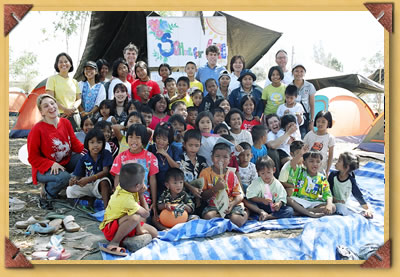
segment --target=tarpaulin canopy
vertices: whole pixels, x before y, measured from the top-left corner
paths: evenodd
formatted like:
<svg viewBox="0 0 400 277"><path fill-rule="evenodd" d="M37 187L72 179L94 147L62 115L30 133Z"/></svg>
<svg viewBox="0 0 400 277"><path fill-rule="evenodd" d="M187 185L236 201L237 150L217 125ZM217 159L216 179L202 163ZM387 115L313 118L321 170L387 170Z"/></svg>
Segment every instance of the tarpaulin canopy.
<svg viewBox="0 0 400 277"><path fill-rule="evenodd" d="M130 12L114 11L94 11L91 16L91 20L87 42L79 65L74 78L81 79L84 63L89 60L97 61L97 59L104 58L111 64L116 59L123 56L123 48L130 42L134 43L139 49L139 55L137 60L147 61L146 15L158 16L155 12L147 11ZM282 33L276 32L253 24L221 12L216 12L214 16L225 16L227 19L228 62L232 56L241 54L246 60L246 67L250 68L255 65L280 37Z"/></svg>
<svg viewBox="0 0 400 277"><path fill-rule="evenodd" d="M384 87L378 83L377 83L370 79L358 74L349 74L345 75L335 76L330 77L314 79L307 80L315 86L316 90L322 89L328 87L339 87L344 88L352 92L357 94L372 93L384 93Z"/></svg>

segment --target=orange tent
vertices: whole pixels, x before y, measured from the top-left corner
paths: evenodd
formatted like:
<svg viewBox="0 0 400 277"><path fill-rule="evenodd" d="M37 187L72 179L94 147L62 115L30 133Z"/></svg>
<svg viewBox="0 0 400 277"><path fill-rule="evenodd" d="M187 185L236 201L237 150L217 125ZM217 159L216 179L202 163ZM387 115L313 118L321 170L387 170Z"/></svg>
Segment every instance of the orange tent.
<svg viewBox="0 0 400 277"><path fill-rule="evenodd" d="M27 98L27 97L24 92L18 91L9 91L9 114L14 114L18 113L23 104Z"/></svg>
<svg viewBox="0 0 400 277"><path fill-rule="evenodd" d="M9 137L12 138L18 138L27 137L32 127L38 122L42 119L42 117L36 105L37 97L41 94L45 93L45 89L47 80L47 79L41 81L29 95L26 99L19 111L18 119L16 123L10 132Z"/></svg>
<svg viewBox="0 0 400 277"><path fill-rule="evenodd" d="M316 96L321 95L326 96L329 100L328 110L331 112L333 120L333 127L327 131L336 137L347 136L364 136L369 130L371 125L375 118L374 113L368 105L348 90L337 87L329 87L317 91Z"/></svg>

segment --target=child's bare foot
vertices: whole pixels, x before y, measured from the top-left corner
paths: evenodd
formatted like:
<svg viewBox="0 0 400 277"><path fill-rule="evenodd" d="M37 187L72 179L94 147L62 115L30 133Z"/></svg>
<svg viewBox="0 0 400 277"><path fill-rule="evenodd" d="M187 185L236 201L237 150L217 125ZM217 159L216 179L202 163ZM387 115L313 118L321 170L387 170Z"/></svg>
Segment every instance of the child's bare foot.
<svg viewBox="0 0 400 277"><path fill-rule="evenodd" d="M308 215L310 217L315 218L319 218L325 215L324 213L311 212L311 210Z"/></svg>

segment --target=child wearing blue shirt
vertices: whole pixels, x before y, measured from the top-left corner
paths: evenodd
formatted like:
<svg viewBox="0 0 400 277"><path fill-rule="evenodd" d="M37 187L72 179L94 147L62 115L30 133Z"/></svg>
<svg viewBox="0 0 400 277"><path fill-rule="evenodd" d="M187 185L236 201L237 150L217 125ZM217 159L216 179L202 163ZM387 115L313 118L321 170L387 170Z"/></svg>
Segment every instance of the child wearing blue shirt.
<svg viewBox="0 0 400 277"><path fill-rule="evenodd" d="M68 198L80 198L86 196L102 199L104 204L104 208L106 208L110 197L112 184L107 176L112 165L113 161L111 153L107 150L105 148L106 143L104 135L102 131L96 128L94 128L88 132L85 138L84 146L89 152L83 155L76 166L71 178L66 192Z"/></svg>

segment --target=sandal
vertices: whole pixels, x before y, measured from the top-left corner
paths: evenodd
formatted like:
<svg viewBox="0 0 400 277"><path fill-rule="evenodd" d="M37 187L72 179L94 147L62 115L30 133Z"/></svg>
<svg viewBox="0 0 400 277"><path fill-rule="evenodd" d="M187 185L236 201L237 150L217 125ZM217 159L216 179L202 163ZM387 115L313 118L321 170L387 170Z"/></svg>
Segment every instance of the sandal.
<svg viewBox="0 0 400 277"><path fill-rule="evenodd" d="M61 250L60 250L55 247L53 247L48 251L47 256L49 259L62 260L66 260L70 258L71 256L71 254L67 252L66 252L64 248Z"/></svg>
<svg viewBox="0 0 400 277"><path fill-rule="evenodd" d="M19 221L15 223L15 227L19 229L25 229L30 225L37 223L49 223L49 220L47 220L41 217L37 216L31 216L31 217L24 221Z"/></svg>
<svg viewBox="0 0 400 277"><path fill-rule="evenodd" d="M46 219L51 219L49 220L56 219L62 219L62 221L65 217L65 215L58 214L53 212L51 212L46 215Z"/></svg>
<svg viewBox="0 0 400 277"><path fill-rule="evenodd" d="M49 222L49 226L50 226L54 227L55 231L53 232L57 232L61 227L62 221L62 219L53 219L53 220Z"/></svg>
<svg viewBox="0 0 400 277"><path fill-rule="evenodd" d="M109 254L120 256L122 256L126 257L128 255L125 248L113 245L107 245L107 247L101 246L99 246L100 250Z"/></svg>
<svg viewBox="0 0 400 277"><path fill-rule="evenodd" d="M80 230L80 226L76 223L74 217L72 215L68 215L63 219L63 223L66 231L69 232L76 232Z"/></svg>
<svg viewBox="0 0 400 277"><path fill-rule="evenodd" d="M19 198L9 198L9 211L11 212L15 212L24 211L26 207L26 202L23 201L18 199Z"/></svg>
<svg viewBox="0 0 400 277"><path fill-rule="evenodd" d="M55 227L50 226L46 223L36 223L34 224L29 226L26 233L28 234L32 234L36 233L45 234L53 233L55 229L53 228Z"/></svg>

